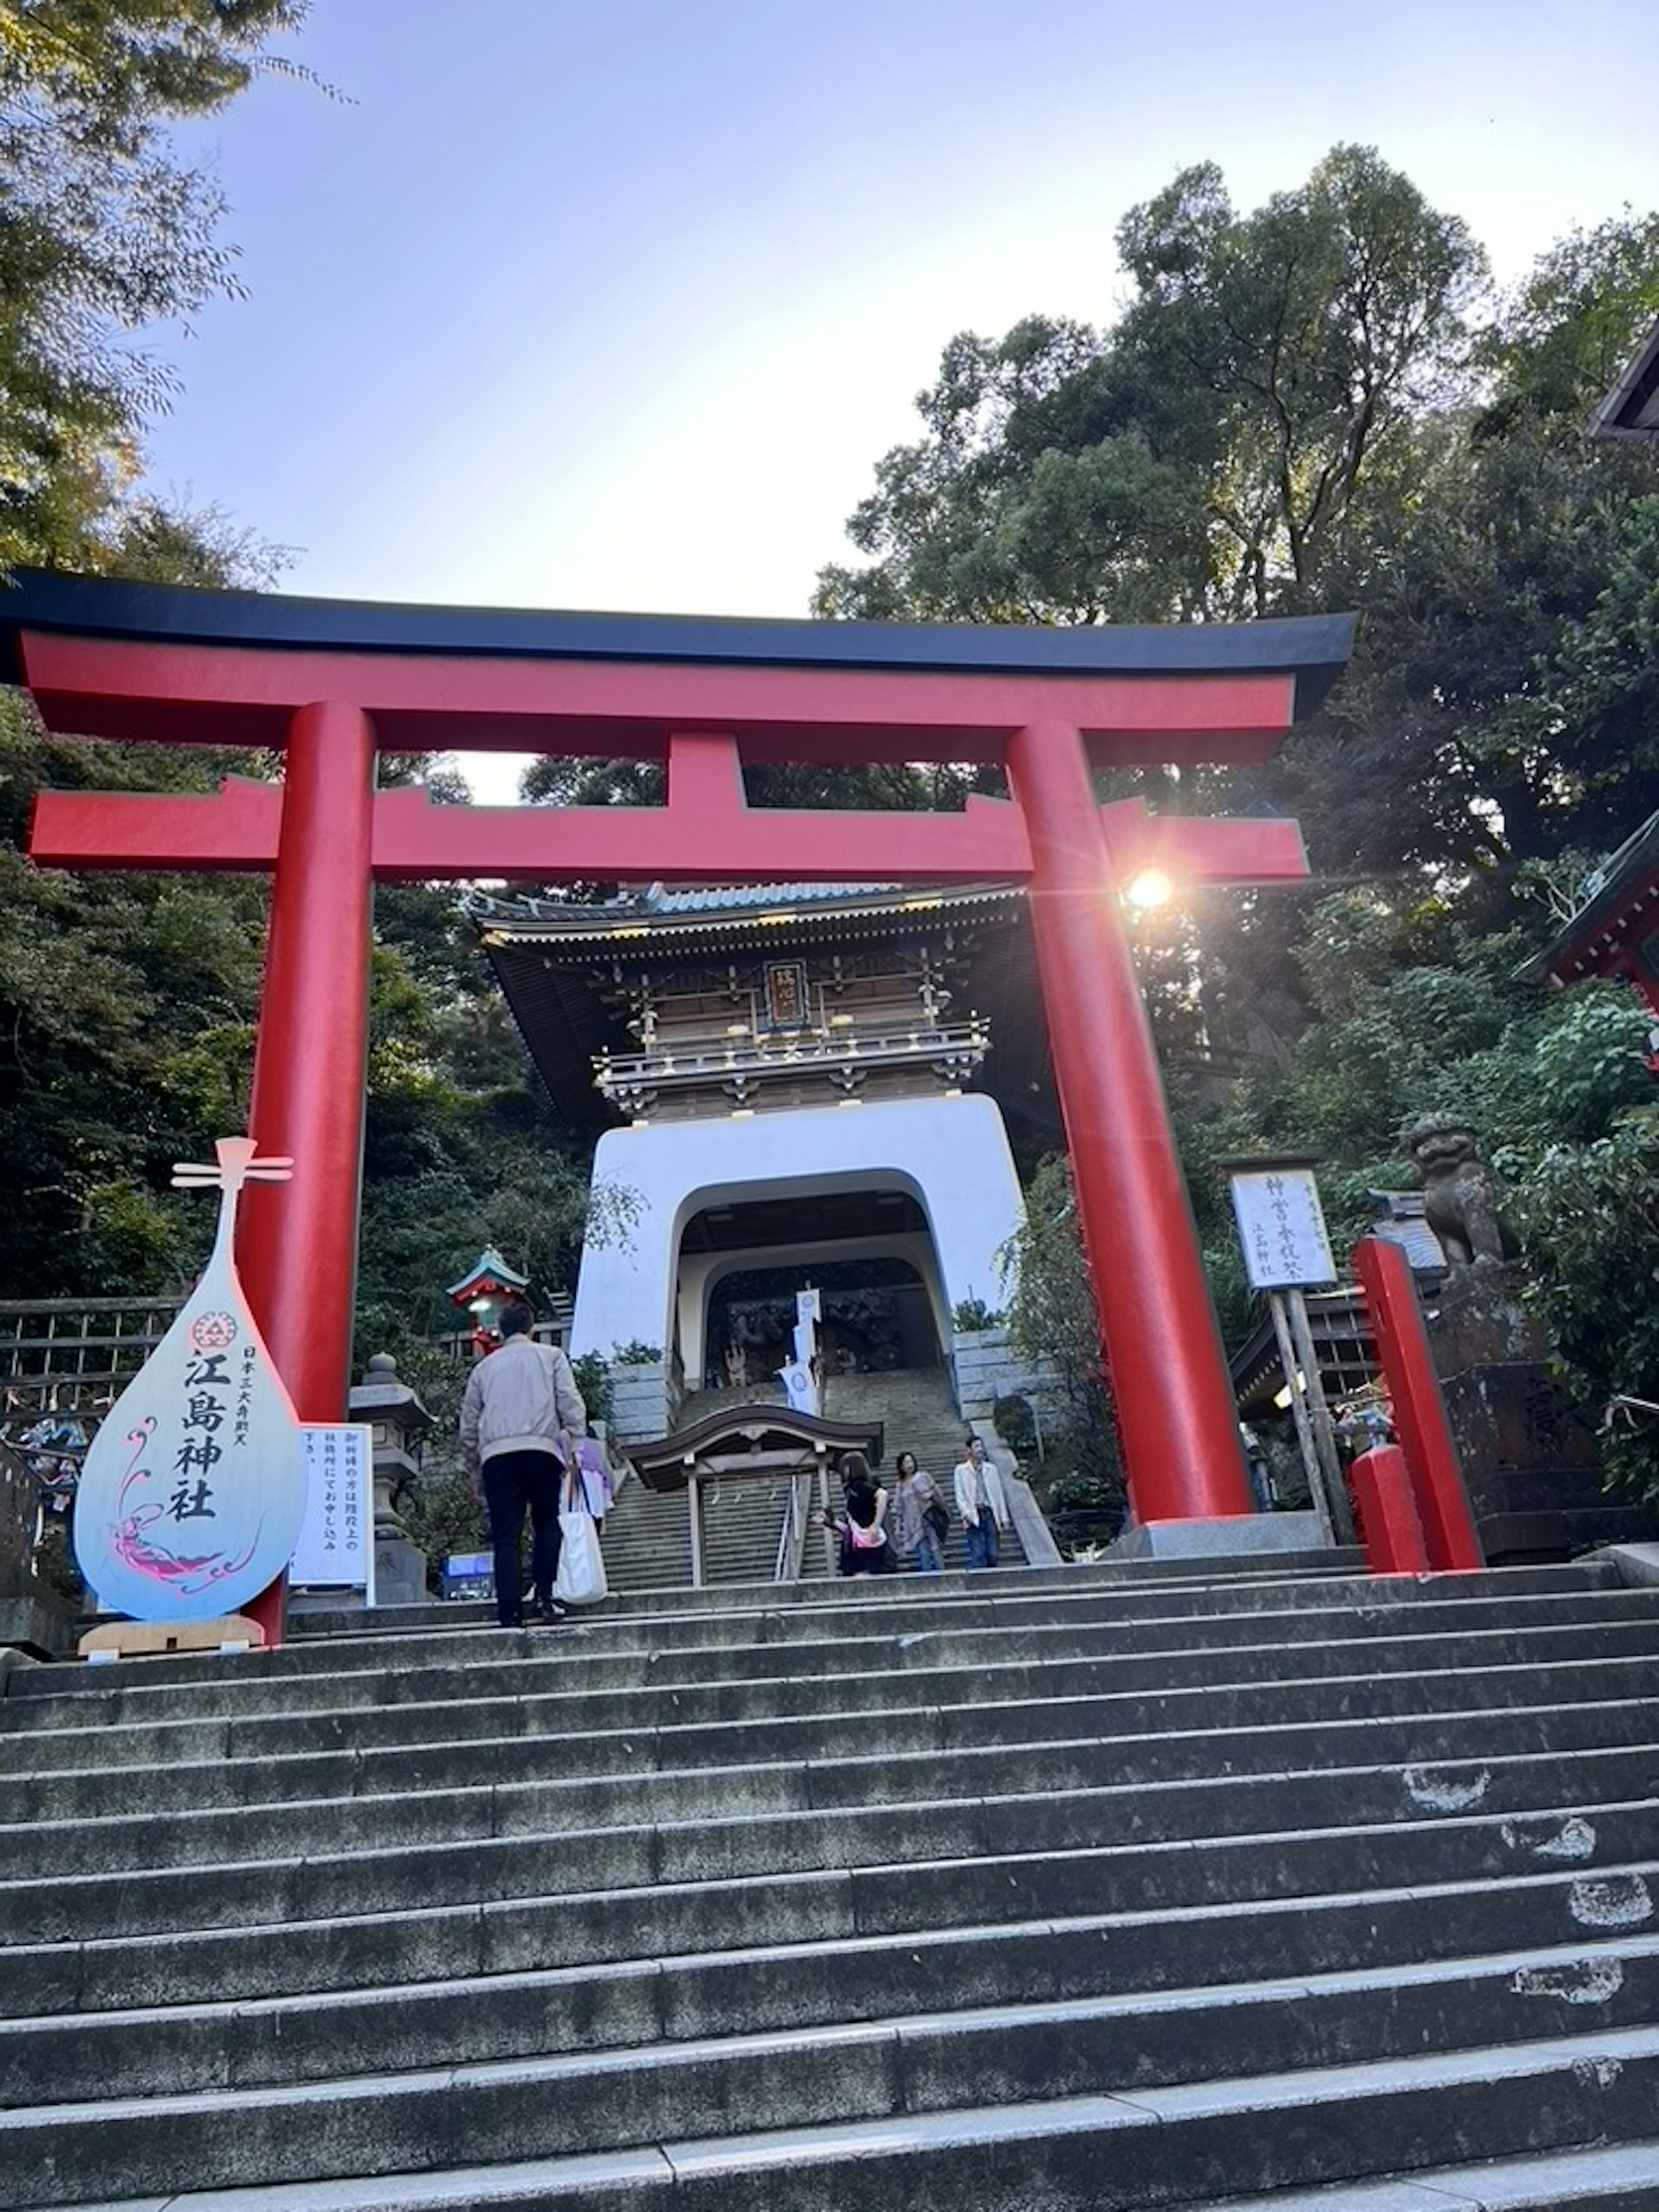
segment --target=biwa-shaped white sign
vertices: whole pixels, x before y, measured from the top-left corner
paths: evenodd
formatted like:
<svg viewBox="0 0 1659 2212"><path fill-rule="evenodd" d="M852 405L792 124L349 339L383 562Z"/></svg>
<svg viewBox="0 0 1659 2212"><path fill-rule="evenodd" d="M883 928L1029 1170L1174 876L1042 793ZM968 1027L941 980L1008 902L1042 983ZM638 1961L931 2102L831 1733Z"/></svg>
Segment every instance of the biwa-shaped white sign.
<svg viewBox="0 0 1659 2212"><path fill-rule="evenodd" d="M305 1517L307 1481L301 1429L243 1296L232 1255L238 1198L245 1182L289 1180L290 1159L257 1159L252 1140L226 1138L216 1142L217 1167L180 1165L173 1177L176 1188L219 1188L222 1205L213 1252L196 1288L167 1334L107 1414L85 1457L76 1500L73 1542L81 1572L103 1607L147 1622L198 1620L234 1612L267 1588L287 1566Z"/></svg>

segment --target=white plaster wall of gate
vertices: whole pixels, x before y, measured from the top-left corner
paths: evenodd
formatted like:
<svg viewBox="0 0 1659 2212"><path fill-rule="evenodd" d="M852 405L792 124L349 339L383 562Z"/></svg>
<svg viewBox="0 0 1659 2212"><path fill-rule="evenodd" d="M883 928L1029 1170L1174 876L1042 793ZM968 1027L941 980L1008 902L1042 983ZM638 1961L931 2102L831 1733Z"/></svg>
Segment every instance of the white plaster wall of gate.
<svg viewBox="0 0 1659 2212"><path fill-rule="evenodd" d="M897 1258L914 1267L925 1293L942 1354L951 1341L949 1303L945 1299L931 1237L917 1231L905 1234L726 1252L681 1255L678 1265L680 1345L689 1389L695 1389L707 1365L709 1302L717 1286L727 1275L750 1270L797 1267L808 1280L813 1263L854 1261L875 1258ZM757 1195L751 1187L712 1203L724 1204ZM902 1188L920 1200L921 1194L890 1180L877 1188ZM829 1188L847 1187L848 1178L838 1178ZM696 1212L687 1216L687 1224L696 1218Z"/></svg>
<svg viewBox="0 0 1659 2212"><path fill-rule="evenodd" d="M752 1118L655 1124L606 1132L596 1150L593 1180L631 1190L638 1207L626 1244L585 1248L578 1279L570 1350L609 1355L613 1346L637 1340L666 1346L674 1341L678 1246L687 1224L703 1209L750 1199L805 1196L847 1187L908 1189L921 1206L931 1230L945 1322L940 1345L948 1346L948 1311L970 1296L994 1302L998 1289L996 1253L1021 1220L1021 1196L1000 1111L987 1097L967 1095L755 1115Z"/></svg>

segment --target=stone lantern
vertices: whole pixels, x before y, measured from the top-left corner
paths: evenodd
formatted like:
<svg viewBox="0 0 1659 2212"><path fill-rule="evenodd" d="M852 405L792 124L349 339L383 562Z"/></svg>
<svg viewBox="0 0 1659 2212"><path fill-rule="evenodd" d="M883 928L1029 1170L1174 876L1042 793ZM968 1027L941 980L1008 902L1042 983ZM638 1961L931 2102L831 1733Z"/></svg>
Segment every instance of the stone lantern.
<svg viewBox="0 0 1659 2212"><path fill-rule="evenodd" d="M371 1425L377 1605L381 1606L422 1604L427 1597L425 1555L410 1539L395 1508L397 1497L419 1474L422 1437L434 1420L416 1392L398 1376L394 1358L383 1352L369 1358L362 1381L349 1392L350 1419Z"/></svg>

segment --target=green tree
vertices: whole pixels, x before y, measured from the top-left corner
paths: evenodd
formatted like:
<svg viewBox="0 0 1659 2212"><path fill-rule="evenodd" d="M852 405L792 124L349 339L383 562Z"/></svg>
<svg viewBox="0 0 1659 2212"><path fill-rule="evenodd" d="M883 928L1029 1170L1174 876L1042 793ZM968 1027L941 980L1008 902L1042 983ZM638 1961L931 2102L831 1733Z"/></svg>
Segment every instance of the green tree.
<svg viewBox="0 0 1659 2212"><path fill-rule="evenodd" d="M22 696L0 694L0 1275L18 1294L165 1290L200 1260L201 1223L167 1188L172 1162L243 1121L264 934L264 885L251 880L108 875L78 877L29 865L21 850L33 797L39 787L204 790L240 757L86 743L46 737Z"/></svg>
<svg viewBox="0 0 1659 2212"><path fill-rule="evenodd" d="M876 763L854 768L788 763L758 763L744 770L744 792L751 806L822 810L915 811L959 809L969 793L1001 787L998 774L964 764ZM660 805L666 789L664 767L655 761L543 758L534 761L520 778L520 795L526 803L562 805Z"/></svg>
<svg viewBox="0 0 1659 2212"><path fill-rule="evenodd" d="M1306 598L1354 507L1410 471L1410 426L1425 406L1468 388L1467 313L1480 295L1485 260L1462 222L1431 210L1411 183L1366 149L1337 147L1302 187L1240 217L1213 164L1189 169L1120 224L1119 251L1134 291L1110 331L1032 316L997 343L963 335L946 348L939 383L918 402L928 435L887 455L848 532L871 566L824 570L816 602L821 614L1094 622L1261 615Z"/></svg>
<svg viewBox="0 0 1659 2212"><path fill-rule="evenodd" d="M163 582L246 586L268 583L282 556L217 514L178 515L137 487L144 422L172 393L142 334L237 286L215 183L174 155L170 126L219 110L274 59L269 42L301 21L306 0L0 0L0 567L23 559ZM171 1163L246 1121L268 889L262 878L77 876L29 866L21 852L31 803L40 787L208 791L227 773L270 769L245 756L83 743L48 735L18 694L0 698L0 1278L16 1291L163 1291L181 1285L199 1261L205 1225L167 1188ZM441 1401L445 1388L424 1340L455 1318L441 1293L486 1241L498 1243L548 1287L568 1283L589 1219L586 1156L553 1127L450 893L404 887L378 895L368 1077L359 1356L386 1347ZM443 764L386 758L382 781L422 777L446 799L462 795ZM591 1233L623 1227L626 1209L612 1204Z"/></svg>
<svg viewBox="0 0 1659 2212"><path fill-rule="evenodd" d="M1628 210L1590 229L1576 229L1547 250L1510 295L1503 314L1482 337L1476 356L1492 379L1492 395L1480 425L1483 434L1513 427L1522 416L1564 418L1577 428L1607 392L1659 309L1659 215L1637 216Z"/></svg>
<svg viewBox="0 0 1659 2212"><path fill-rule="evenodd" d="M1510 1184L1539 1300L1584 1392L1653 1396L1654 1112L1638 1002L1618 991L1551 996L1513 980L1592 865L1659 805L1659 473L1650 452L1594 444L1583 432L1595 404L1659 310L1659 216L1626 215L1557 243L1504 298L1487 295L1479 247L1371 152L1339 148L1303 186L1241 216L1212 166L1192 169L1127 217L1118 235L1131 293L1105 331L1032 314L1001 339L954 338L921 406L922 436L886 456L848 531L866 562L823 571L816 605L825 615L1057 622L1195 619L1358 608L1364 618L1352 666L1324 708L1259 769L1144 786L1158 807L1291 811L1301 819L1318 878L1304 894L1204 894L1138 927L1136 941L1224 1326L1243 1333L1253 1318L1215 1157L1264 1147L1316 1152L1339 1243L1371 1218L1367 1188L1405 1183L1402 1127L1431 1106L1458 1111L1480 1130ZM1091 1390L1092 1328L1063 1196L1042 1181L1014 1316L1033 1346L1058 1348Z"/></svg>
<svg viewBox="0 0 1659 2212"><path fill-rule="evenodd" d="M1059 1376L1063 1407L1060 1433L1048 1443L1048 1461L1068 1460L1088 1489L1069 1492L1064 1502L1122 1506L1126 1495L1112 1403L1104 1372L1096 1304L1079 1231L1070 1167L1063 1156L1050 1154L1038 1164L1026 1188L1024 1219L1001 1252L1011 1341L1025 1360L1051 1362Z"/></svg>
<svg viewBox="0 0 1659 2212"><path fill-rule="evenodd" d="M236 291L234 253L219 238L223 198L210 177L179 161L166 135L173 123L216 112L273 62L266 42L302 21L307 0L0 0L0 570L21 561L57 560L93 570L117 562L125 526L124 502L138 470L143 423L171 398L171 378L136 342L138 332L190 314L214 293Z"/></svg>

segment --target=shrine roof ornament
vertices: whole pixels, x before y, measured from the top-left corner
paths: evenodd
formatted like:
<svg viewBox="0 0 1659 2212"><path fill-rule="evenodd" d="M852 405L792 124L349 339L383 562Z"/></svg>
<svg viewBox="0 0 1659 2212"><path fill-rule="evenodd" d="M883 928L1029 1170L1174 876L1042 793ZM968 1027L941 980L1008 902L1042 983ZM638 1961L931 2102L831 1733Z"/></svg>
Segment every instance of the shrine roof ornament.
<svg viewBox="0 0 1659 2212"><path fill-rule="evenodd" d="M693 887L674 891L658 882L633 895L624 893L611 903L633 905L663 915L762 909L771 906L811 906L838 901L857 901L903 892L901 884L856 883L811 884L776 883L746 885Z"/></svg>
<svg viewBox="0 0 1659 2212"><path fill-rule="evenodd" d="M613 896L598 901L558 900L526 894L506 898L477 889L465 895L462 903L480 926L492 921L603 924L607 922L726 915L740 920L773 907L813 911L902 895L905 887L896 884L769 882L739 885L709 884L672 892L659 881L637 888L625 887Z"/></svg>

